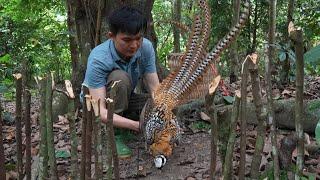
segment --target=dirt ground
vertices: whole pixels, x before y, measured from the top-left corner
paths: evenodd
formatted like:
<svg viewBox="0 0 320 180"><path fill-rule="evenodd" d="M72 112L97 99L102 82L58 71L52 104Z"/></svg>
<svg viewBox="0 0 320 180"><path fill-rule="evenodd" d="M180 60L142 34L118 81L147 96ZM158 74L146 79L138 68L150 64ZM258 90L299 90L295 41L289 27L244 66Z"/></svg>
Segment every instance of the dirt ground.
<svg viewBox="0 0 320 180"><path fill-rule="evenodd" d="M128 145L133 148L134 152L132 158L120 161L120 171L121 169L120 177L126 179L134 179L157 180L170 179L174 180L191 178L198 179L205 179L209 177L210 157L210 135L207 133L197 133L195 134L185 133L182 138L182 142L175 148L172 156L167 159L167 162L163 168L159 169L155 167L151 155L145 150L143 142L133 142ZM139 172L139 166L141 170Z"/></svg>

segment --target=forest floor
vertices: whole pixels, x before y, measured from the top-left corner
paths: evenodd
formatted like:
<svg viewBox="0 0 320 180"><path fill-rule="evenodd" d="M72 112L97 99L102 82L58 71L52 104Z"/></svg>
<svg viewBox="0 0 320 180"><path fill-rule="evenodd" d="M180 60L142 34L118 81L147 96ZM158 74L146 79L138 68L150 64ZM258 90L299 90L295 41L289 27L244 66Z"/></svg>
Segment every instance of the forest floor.
<svg viewBox="0 0 320 180"><path fill-rule="evenodd" d="M128 145L133 151L132 157L120 160L120 177L124 179L150 179L154 180L161 179L186 179L190 180L197 179L209 179L211 133L206 130L196 132L189 128L185 127L181 143L175 148L172 156L168 158L166 165L160 169L155 168L152 157L146 152L141 135L135 135L129 139ZM61 116L54 124L55 144L59 175L60 179L68 179L70 170L70 136L68 120ZM15 105L13 101L5 101L2 106L5 110L4 115L5 119L3 128L4 138L4 144L6 161L7 177L15 178L16 150L14 118ZM31 111L32 127L32 155L35 160L39 151L39 146L40 136L38 123L39 113L39 99L32 97L32 107ZM272 167L271 142L269 134L267 133L260 167L261 175L265 177L270 176ZM250 166L254 149L255 140L257 132L254 125L248 125L247 130L246 168L246 175L250 170ZM309 172L315 174L320 178L320 150L315 154L305 153L305 173ZM305 99L316 99L320 97L320 78L313 78L305 81L309 84L305 91ZM236 177L240 156L239 133L239 128L237 128L237 137L233 157L234 179L238 179ZM280 99L294 97L293 87L289 86L283 90L279 91ZM222 167L219 155L216 170L216 179L222 178ZM278 142L284 137L295 132L286 130L279 130L278 138ZM314 134L306 134L306 143L315 144ZM80 138L81 132L80 122L77 122L77 133ZM295 150L291 161L295 162L296 156ZM23 133L23 143L25 143L25 137ZM81 149L79 144L78 149L80 154Z"/></svg>

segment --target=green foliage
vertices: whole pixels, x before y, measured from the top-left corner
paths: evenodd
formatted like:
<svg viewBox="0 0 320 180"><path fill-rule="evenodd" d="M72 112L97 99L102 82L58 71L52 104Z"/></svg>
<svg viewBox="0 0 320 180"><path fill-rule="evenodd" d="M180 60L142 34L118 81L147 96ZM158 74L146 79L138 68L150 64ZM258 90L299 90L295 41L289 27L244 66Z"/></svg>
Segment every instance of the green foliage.
<svg viewBox="0 0 320 180"><path fill-rule="evenodd" d="M320 65L320 44L314 47L310 50L304 54L304 61L309 64L314 65L312 66Z"/></svg>

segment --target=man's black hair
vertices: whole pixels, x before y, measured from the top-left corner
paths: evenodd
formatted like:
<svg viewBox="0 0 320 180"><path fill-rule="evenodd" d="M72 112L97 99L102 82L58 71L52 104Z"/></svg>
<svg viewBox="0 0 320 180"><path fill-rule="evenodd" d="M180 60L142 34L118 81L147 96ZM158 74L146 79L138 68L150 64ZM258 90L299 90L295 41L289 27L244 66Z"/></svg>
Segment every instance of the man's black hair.
<svg viewBox="0 0 320 180"><path fill-rule="evenodd" d="M116 34L120 32L125 33L132 35L136 35L140 32L144 33L146 29L147 25L147 20L139 10L132 7L126 6L123 7L112 12L108 19L110 30L113 34Z"/></svg>

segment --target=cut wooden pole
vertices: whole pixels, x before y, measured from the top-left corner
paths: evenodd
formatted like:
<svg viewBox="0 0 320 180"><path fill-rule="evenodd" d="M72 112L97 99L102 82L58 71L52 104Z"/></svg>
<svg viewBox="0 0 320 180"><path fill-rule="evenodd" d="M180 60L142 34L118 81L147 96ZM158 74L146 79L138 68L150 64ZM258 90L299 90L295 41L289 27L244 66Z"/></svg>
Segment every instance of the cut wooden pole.
<svg viewBox="0 0 320 180"><path fill-rule="evenodd" d="M88 112L87 109L86 102L86 98L83 98L83 114L82 118L81 141L81 163L80 178L81 180L85 180L86 174L86 135L87 117ZM83 91L84 95L88 95L89 93L89 91L87 87L83 86Z"/></svg>
<svg viewBox="0 0 320 180"><path fill-rule="evenodd" d="M3 136L2 131L3 133L2 126L3 121L2 116L2 109L1 98L0 100L0 179L6 179L5 164L5 158L3 142Z"/></svg>
<svg viewBox="0 0 320 180"><path fill-rule="evenodd" d="M304 61L303 57L304 53L303 36L303 33L301 29L294 27L293 23L291 22L290 21L288 30L290 39L293 41L295 47L296 61L296 95L295 116L295 122L296 132L298 140L297 153L297 172L295 176L295 179L300 179L299 175L301 175L303 171L304 161L304 141L303 122L304 118L303 111L303 96L304 74Z"/></svg>
<svg viewBox="0 0 320 180"><path fill-rule="evenodd" d="M245 176L246 153L246 139L247 123L247 119L246 121L247 115L247 94L248 74L248 62L250 58L250 56L247 56L242 65L241 80L241 105L240 116L240 120L241 128L240 126L241 131L240 146L240 154L239 173L239 178L240 180L244 180Z"/></svg>
<svg viewBox="0 0 320 180"><path fill-rule="evenodd" d="M108 141L110 146L109 149L111 149L112 153L112 160L110 162L110 156L108 159L108 165L110 169L112 166L112 161L113 159L113 166L114 168L113 173L116 180L118 180L120 179L119 174L119 163L116 146L114 133L113 124L114 107L115 103L114 98L115 100L117 88L117 83L118 85L119 81L115 81L111 87L110 93L110 97L106 99L107 107L108 110L107 115L107 128L109 128L108 131Z"/></svg>
<svg viewBox="0 0 320 180"><path fill-rule="evenodd" d="M68 106L68 112L67 116L69 121L70 134L71 140L71 179L79 179L78 172L79 171L78 164L78 151L77 149L78 143L76 131L76 126L75 121L77 117L77 112L75 109L75 103L74 101L75 97L73 91L72 85L70 81L69 80L65 80L65 84L69 101Z"/></svg>
<svg viewBox="0 0 320 180"><path fill-rule="evenodd" d="M102 179L102 174L103 170L102 165L102 149L101 130L101 121L99 117L100 117L100 99L97 100L93 99L92 98L91 102L94 112L95 117L94 118L94 124L93 128L94 136L94 143L95 149L94 147L95 165L95 179Z"/></svg>
<svg viewBox="0 0 320 180"><path fill-rule="evenodd" d="M22 76L20 73L12 75L15 77L16 83L16 116L15 120L16 132L16 138L17 156L17 166L18 180L22 180L24 176L23 174L23 170L22 151L22 129L21 125L22 117Z"/></svg>
<svg viewBox="0 0 320 180"><path fill-rule="evenodd" d="M209 91L205 98L206 110L210 118L211 124L211 145L210 160L210 179L214 179L215 175L217 158L217 151L218 135L217 116L217 112L215 108L214 101L214 99L217 86L218 87L221 77L219 74L218 76L214 78L212 83L211 83L209 87Z"/></svg>
<svg viewBox="0 0 320 180"><path fill-rule="evenodd" d="M24 94L24 105L25 109L24 116L25 127L26 143L26 162L25 166L26 178L27 180L31 180L31 158L32 160L31 153L32 144L31 139L31 120L30 116L31 102L31 94L29 90L27 89L25 89Z"/></svg>
<svg viewBox="0 0 320 180"><path fill-rule="evenodd" d="M85 104L87 108L86 118L87 122L86 131L86 152L85 150L86 156L86 172L85 174L86 180L89 179L91 179L91 166L92 160L91 162L92 152L92 128L93 112L91 102L91 98L93 98L89 95L87 95L85 96L86 102L86 104Z"/></svg>
<svg viewBox="0 0 320 180"><path fill-rule="evenodd" d="M255 146L255 151L252 159L250 175L251 175L251 178L256 179L259 177L260 173L259 171L261 162L263 148L265 143L264 142L266 131L266 123L265 118L266 118L263 112L263 104L262 102L263 98L261 92L261 88L259 75L258 68L258 58L257 54L252 54L251 56L250 54L249 68L252 85L252 88L253 100L255 107L255 112L258 123L257 126L257 134Z"/></svg>
<svg viewBox="0 0 320 180"><path fill-rule="evenodd" d="M49 159L48 155L47 136L47 132L46 113L46 87L47 83L46 79L39 78L35 78L38 79L40 92L40 150L39 167L38 165L39 171L39 179L47 179L49 178L48 173L48 159Z"/></svg>
<svg viewBox="0 0 320 180"><path fill-rule="evenodd" d="M52 72L47 74L46 95L46 113L47 133L47 139L48 153L49 159L50 171L51 179L56 180L58 179L57 170L56 159L55 155L54 138L53 126L52 111L52 97L54 85L53 76Z"/></svg>
<svg viewBox="0 0 320 180"><path fill-rule="evenodd" d="M230 180L232 179L233 169L232 163L233 151L236 138L236 127L237 121L239 117L240 101L241 96L239 90L236 90L235 93L235 100L233 106L230 123L230 131L227 148L226 153L223 170L223 176L225 180Z"/></svg>

